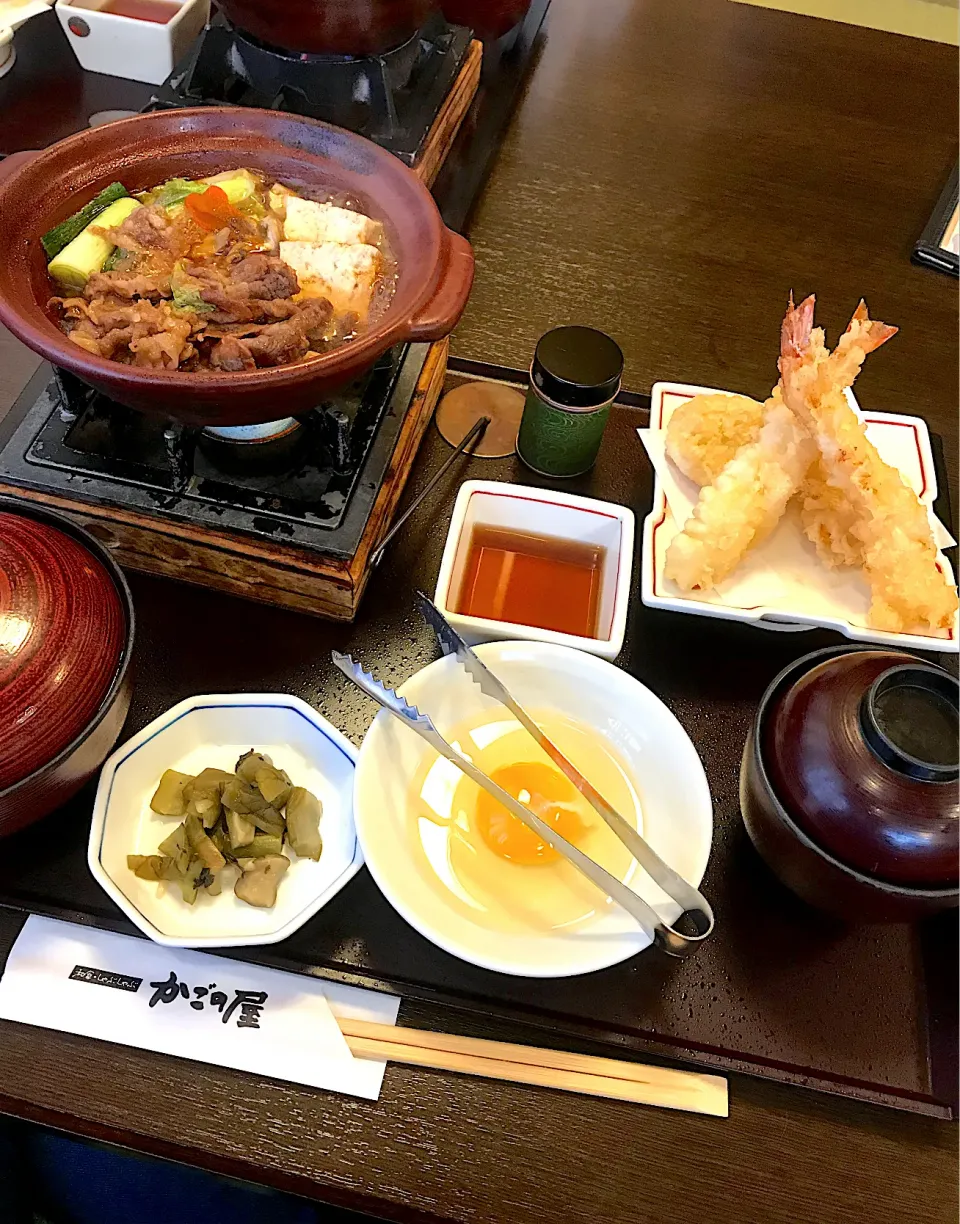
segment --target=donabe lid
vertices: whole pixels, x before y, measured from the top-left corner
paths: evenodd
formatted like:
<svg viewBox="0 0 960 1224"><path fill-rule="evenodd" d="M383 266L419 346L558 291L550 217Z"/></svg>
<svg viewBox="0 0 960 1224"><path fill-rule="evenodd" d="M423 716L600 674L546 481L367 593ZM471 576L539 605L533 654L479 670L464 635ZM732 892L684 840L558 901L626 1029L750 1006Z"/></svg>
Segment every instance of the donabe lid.
<svg viewBox="0 0 960 1224"><path fill-rule="evenodd" d="M547 398L566 407L583 409L597 407L611 400L619 390L623 367L623 353L613 338L598 330L581 326L566 326L551 330L540 339L534 357L531 374L533 385Z"/></svg>

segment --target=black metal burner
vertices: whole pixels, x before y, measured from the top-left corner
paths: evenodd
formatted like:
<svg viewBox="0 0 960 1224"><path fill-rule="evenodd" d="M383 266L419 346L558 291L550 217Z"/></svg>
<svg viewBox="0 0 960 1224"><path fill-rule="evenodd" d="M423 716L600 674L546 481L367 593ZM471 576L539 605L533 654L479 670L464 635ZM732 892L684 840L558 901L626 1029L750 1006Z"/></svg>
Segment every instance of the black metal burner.
<svg viewBox="0 0 960 1224"><path fill-rule="evenodd" d="M270 47L242 31L235 30L221 17L214 20L160 90L146 110L184 106L227 104L287 111L330 122L369 137L410 165L414 164L466 57L471 38L470 30L448 25L438 11L407 43L376 56L356 57L301 54Z"/></svg>
<svg viewBox="0 0 960 1224"><path fill-rule="evenodd" d="M353 557L385 474L429 347L420 343L390 349L362 379L274 435L258 441L220 436L128 410L65 372L41 366L0 428L0 483L53 492L95 505L112 505L168 520L194 523L264 537L282 538L332 556Z"/></svg>

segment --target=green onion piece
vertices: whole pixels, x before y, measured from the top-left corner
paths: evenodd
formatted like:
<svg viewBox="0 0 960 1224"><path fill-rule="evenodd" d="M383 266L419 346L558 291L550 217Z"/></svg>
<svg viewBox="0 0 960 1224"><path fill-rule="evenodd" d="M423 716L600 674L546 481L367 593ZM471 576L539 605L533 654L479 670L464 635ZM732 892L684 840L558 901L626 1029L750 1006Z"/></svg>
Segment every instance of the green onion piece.
<svg viewBox="0 0 960 1224"><path fill-rule="evenodd" d="M112 203L129 195L122 183L116 182L107 187L75 214L53 227L42 236L41 243L49 259L54 258L102 212Z"/></svg>

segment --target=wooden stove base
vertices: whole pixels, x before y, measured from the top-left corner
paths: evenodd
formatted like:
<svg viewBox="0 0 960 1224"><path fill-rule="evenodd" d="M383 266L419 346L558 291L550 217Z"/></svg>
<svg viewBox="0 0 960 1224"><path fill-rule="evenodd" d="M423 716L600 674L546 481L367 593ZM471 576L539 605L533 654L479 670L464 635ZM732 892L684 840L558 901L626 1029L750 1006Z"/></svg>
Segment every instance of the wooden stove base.
<svg viewBox="0 0 960 1224"><path fill-rule="evenodd" d="M189 524L166 523L129 510L93 506L53 493L0 484L0 493L36 501L68 515L102 541L123 568L179 580L255 601L283 606L337 621L353 621L370 573L369 559L391 523L418 450L444 384L449 343L447 339L431 344L394 449L389 465L356 553L349 561L323 557L296 547Z"/></svg>
<svg viewBox="0 0 960 1224"><path fill-rule="evenodd" d="M482 61L482 44L474 39L470 44L464 63L437 116L414 168L415 172L427 186L431 185L436 177L470 106L479 84Z"/></svg>

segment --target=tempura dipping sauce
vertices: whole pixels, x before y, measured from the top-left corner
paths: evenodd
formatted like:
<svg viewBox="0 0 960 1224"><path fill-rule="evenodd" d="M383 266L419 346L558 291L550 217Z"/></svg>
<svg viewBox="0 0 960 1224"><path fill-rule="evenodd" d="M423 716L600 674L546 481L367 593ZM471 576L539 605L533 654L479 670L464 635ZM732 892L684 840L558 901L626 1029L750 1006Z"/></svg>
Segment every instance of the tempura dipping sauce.
<svg viewBox="0 0 960 1224"><path fill-rule="evenodd" d="M437 579L434 603L470 645L499 639L549 642L612 659L621 651L625 637L634 550L634 516L628 508L559 491L493 481L466 481L458 492Z"/></svg>
<svg viewBox="0 0 960 1224"><path fill-rule="evenodd" d="M457 614L530 626L585 637L598 638L599 609L606 548L582 541L542 536L479 523L472 527L462 579L452 607Z"/></svg>
<svg viewBox="0 0 960 1224"><path fill-rule="evenodd" d="M108 0L99 6L99 11L138 20L153 22L159 24L167 24L176 16L181 7L181 0Z"/></svg>

